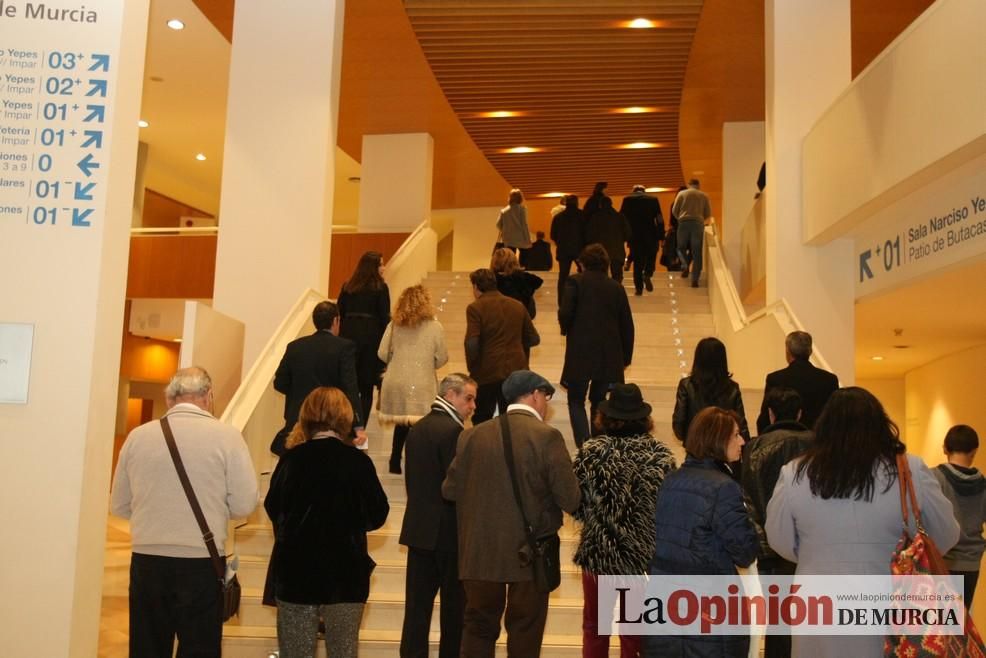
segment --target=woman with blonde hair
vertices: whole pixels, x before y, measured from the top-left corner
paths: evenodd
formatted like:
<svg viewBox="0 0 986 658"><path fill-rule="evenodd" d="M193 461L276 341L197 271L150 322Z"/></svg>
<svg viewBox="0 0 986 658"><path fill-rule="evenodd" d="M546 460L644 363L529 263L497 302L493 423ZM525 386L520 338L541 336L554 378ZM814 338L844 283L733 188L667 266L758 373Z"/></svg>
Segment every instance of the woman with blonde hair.
<svg viewBox="0 0 986 658"><path fill-rule="evenodd" d="M404 290L400 296L392 320L387 326L381 341L377 356L388 366L383 378L378 418L381 424L394 424L394 430L389 469L391 473L400 474L403 448L410 426L429 412L431 404L437 393L438 383L436 371L448 361L443 327L435 318L435 312L429 292L421 285L415 285Z"/></svg>
<svg viewBox="0 0 986 658"><path fill-rule="evenodd" d="M500 238L497 246L505 247L513 251L531 248L532 242L527 217L527 210L523 203L524 199L522 192L515 188L509 192L508 204L500 211L496 226L500 234Z"/></svg>
<svg viewBox="0 0 986 658"><path fill-rule="evenodd" d="M536 306L534 300L534 295L544 282L541 278L522 269L516 254L512 250L505 248L498 248L493 253L490 269L496 274L497 288L502 294L520 301L528 311L532 319L536 316Z"/></svg>
<svg viewBox="0 0 986 658"><path fill-rule="evenodd" d="M275 540L270 563L264 600L272 594L278 607L277 630L281 658L314 657L320 616L324 621L327 655L357 657L359 625L369 590L371 572L375 564L368 554L366 532L383 526L390 508L370 457L352 445L350 434L354 412L347 397L336 387L318 387L307 396L300 409L299 419L286 442L287 449L275 468L264 504L273 525Z"/></svg>

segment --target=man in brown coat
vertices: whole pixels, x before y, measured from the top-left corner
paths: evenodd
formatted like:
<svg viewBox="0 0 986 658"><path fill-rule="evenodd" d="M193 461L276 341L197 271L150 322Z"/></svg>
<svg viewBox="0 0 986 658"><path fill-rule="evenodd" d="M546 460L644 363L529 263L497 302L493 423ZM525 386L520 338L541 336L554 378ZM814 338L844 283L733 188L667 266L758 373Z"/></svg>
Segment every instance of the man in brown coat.
<svg viewBox="0 0 986 658"><path fill-rule="evenodd" d="M508 656L522 658L539 655L547 613L549 595L533 586L531 566L522 562L520 550L527 546L523 519L513 491L505 457L499 418L465 430L459 437L457 455L450 466L441 491L446 498L456 502L458 528L459 572L466 594L461 655L473 658L493 658L504 610ZM580 490L562 434L543 420L555 388L541 376L526 369L512 373L503 384L503 394L511 403L506 410L521 501L537 538L556 533L563 523L562 510L573 512L580 502Z"/></svg>
<svg viewBox="0 0 986 658"><path fill-rule="evenodd" d="M465 337L465 354L470 377L477 382L476 410L473 417L474 426L493 417L497 405L502 413L507 405L500 388L510 372L528 368L530 348L540 343L540 338L524 305L516 300L498 292L495 274L490 269L478 269L470 274L475 300L467 308L467 325Z"/></svg>

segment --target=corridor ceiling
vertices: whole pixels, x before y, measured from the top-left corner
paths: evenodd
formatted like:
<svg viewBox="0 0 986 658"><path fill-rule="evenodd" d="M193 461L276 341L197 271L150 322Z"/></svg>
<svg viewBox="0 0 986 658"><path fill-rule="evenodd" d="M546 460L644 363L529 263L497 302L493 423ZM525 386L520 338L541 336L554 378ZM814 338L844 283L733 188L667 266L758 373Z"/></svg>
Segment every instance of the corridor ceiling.
<svg viewBox="0 0 986 658"><path fill-rule="evenodd" d="M480 150L509 183L532 195L554 192L588 194L597 180L609 181L611 193L623 194L635 183L675 188L683 181L678 148L678 107L692 43L702 8L701 0L404 0L405 10L430 67L453 109ZM535 152L509 152L524 146Z"/></svg>

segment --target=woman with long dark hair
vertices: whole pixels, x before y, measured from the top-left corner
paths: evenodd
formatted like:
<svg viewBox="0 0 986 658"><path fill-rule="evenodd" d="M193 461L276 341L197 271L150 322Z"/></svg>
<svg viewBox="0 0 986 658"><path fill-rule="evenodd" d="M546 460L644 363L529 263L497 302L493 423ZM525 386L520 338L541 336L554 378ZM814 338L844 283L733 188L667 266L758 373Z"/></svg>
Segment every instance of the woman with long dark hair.
<svg viewBox="0 0 986 658"><path fill-rule="evenodd" d="M573 560L582 570L584 599L583 612L583 658L606 658L609 654L610 636L598 633L598 575L643 576L654 552L656 498L665 476L677 467L671 451L653 435L654 424L651 415L651 405L645 402L637 384L616 384L608 399L600 403L595 422L597 433L583 444L574 461L574 468L582 493L582 501L574 516L581 524L580 540ZM640 636L620 635L621 658L638 658L640 647Z"/></svg>
<svg viewBox="0 0 986 658"><path fill-rule="evenodd" d="M864 388L848 387L833 392L815 425L815 438L805 454L784 466L767 509L766 532L770 546L782 557L797 564L797 574L856 574L890 575L890 557L901 535L902 519L896 460L898 454L906 452L895 423L889 418L879 401ZM907 455L925 529L943 553L956 543L960 532L951 507L934 476L919 457ZM844 656L882 656L882 636L793 636L793 655Z"/></svg>
<svg viewBox="0 0 986 658"><path fill-rule="evenodd" d="M666 476L658 494L655 514L656 536L655 552L649 566L649 573L656 576L735 575L738 567L749 567L759 553L759 539L745 506L741 486L732 478L728 464L739 460L744 440L740 433L739 418L735 412L709 406L697 414L688 430L685 445L687 456L681 468ZM749 651L750 635L648 636L644 638L644 657L651 658L669 656L746 658Z"/></svg>
<svg viewBox="0 0 986 658"><path fill-rule="evenodd" d="M377 355L379 345L386 327L390 321L390 298L388 286L383 278L384 267L382 253L370 251L362 255L351 277L343 286L338 301L341 320L340 335L355 342L357 346L356 367L361 406L360 419L365 425L368 421L373 399L373 387L379 384L384 365Z"/></svg>
<svg viewBox="0 0 986 658"><path fill-rule="evenodd" d="M331 656L353 657L357 656L359 627L369 590L371 573L375 564L368 554L366 532L383 526L390 508L370 457L353 446L349 437L354 414L347 396L336 388L320 386L308 395L300 408L299 419L286 442L287 449L275 468L264 504L274 529L275 541L271 556L265 598L272 594L278 606L277 631L280 655L285 658L312 658L315 654L320 616L324 621L327 653Z"/></svg>
<svg viewBox="0 0 986 658"><path fill-rule="evenodd" d="M725 345L718 338L708 337L701 340L696 346L690 376L681 379L678 384L675 407L672 418L672 428L676 437L684 442L691 422L702 409L712 406L736 412L741 434L747 442L750 437L739 385L732 379L728 367Z"/></svg>

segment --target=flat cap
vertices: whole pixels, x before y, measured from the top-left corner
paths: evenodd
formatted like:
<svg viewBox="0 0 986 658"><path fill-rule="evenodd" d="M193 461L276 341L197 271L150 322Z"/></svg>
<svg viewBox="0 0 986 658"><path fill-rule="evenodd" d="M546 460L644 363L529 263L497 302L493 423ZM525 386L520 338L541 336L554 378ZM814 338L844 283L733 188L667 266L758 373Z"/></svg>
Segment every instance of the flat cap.
<svg viewBox="0 0 986 658"><path fill-rule="evenodd" d="M554 394L555 389L549 381L542 376L530 370L517 370L510 374L502 385L502 392L508 403L515 401L516 399L539 389L550 395Z"/></svg>

